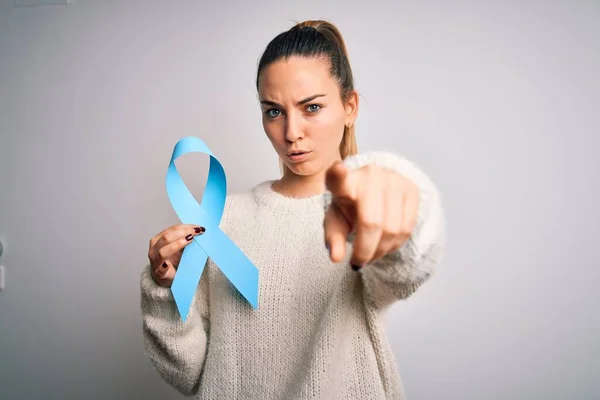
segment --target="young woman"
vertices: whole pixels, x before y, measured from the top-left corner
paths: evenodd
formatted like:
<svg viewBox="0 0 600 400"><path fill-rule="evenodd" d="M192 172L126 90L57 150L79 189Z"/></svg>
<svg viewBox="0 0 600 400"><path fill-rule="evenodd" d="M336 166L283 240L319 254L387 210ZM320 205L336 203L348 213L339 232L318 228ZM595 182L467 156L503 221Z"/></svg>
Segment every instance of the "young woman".
<svg viewBox="0 0 600 400"><path fill-rule="evenodd" d="M383 313L392 303L408 297L429 278L440 260L444 244L445 223L440 196L431 180L414 164L399 155L386 152L357 153L354 130L359 104L344 42L336 27L326 21L306 21L275 37L268 45L259 63L256 82L261 106L264 129L282 163L282 179L262 182L249 191L228 196L221 227L260 270L259 307L254 309L209 259L186 322L181 322L170 289L183 248L204 231L204 227L180 224L162 231L150 240L149 262L141 277L143 329L147 354L164 380L183 393L205 399L403 399L404 393L384 330Z"/></svg>

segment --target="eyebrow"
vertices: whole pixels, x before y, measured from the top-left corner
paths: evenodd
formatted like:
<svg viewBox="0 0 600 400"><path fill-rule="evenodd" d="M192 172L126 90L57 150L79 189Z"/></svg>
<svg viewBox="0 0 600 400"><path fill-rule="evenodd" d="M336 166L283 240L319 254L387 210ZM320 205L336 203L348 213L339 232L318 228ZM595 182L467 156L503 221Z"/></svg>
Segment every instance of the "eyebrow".
<svg viewBox="0 0 600 400"><path fill-rule="evenodd" d="M297 101L297 105L302 105L307 103L317 98L326 96L324 95L326 94L317 94L306 98L298 102ZM277 103L272 101L265 100L261 100L261 104L279 107L281 106Z"/></svg>

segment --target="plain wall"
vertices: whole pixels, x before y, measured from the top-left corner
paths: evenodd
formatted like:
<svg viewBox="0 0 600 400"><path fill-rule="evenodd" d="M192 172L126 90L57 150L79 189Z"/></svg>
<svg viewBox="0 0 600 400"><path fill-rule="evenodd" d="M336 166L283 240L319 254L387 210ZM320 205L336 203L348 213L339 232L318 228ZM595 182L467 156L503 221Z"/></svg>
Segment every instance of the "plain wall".
<svg viewBox="0 0 600 400"><path fill-rule="evenodd" d="M178 222L167 199L164 179L174 143L188 134L203 138L227 169L230 191L241 191L279 175L277 158L263 132L254 83L257 61L272 37L303 19L326 18L337 24L346 40L361 99L357 128L360 151L385 150L397 152L418 163L439 186L447 213L449 242L444 259L433 279L409 300L394 305L388 316L388 332L409 399L591 399L600 397L599 239L600 134L600 4L596 1L478 1L300 2L108 1L72 0L71 5L15 8L10 0L0 5L0 236L5 242L6 289L0 293L0 399L174 399L180 396L162 381L144 354L139 303L139 274L146 261L149 237ZM200 156L182 160L180 169L192 191L201 195L208 161Z"/></svg>

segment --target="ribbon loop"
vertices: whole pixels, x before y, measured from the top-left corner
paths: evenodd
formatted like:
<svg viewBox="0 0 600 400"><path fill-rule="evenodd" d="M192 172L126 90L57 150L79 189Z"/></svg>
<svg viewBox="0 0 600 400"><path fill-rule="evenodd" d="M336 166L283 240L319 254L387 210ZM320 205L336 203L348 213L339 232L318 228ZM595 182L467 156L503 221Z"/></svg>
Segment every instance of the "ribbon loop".
<svg viewBox="0 0 600 400"><path fill-rule="evenodd" d="M185 322L207 260L209 256L234 286L255 309L258 307L258 270L241 250L219 227L225 206L227 185L225 172L221 164L202 140L191 136L182 139L175 145L167 172L166 183L167 193L172 206L181 222L205 227L205 233L194 237L193 242L185 246L171 289L181 318ZM175 160L179 157L192 152L202 153L211 156L207 182L200 205L195 199L181 178L175 166Z"/></svg>

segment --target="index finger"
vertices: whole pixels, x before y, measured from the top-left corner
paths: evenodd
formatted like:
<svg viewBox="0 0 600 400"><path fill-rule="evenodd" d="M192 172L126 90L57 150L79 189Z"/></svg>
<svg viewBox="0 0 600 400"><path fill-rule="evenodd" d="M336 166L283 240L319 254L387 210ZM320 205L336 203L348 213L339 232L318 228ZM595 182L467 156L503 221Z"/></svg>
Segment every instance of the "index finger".
<svg viewBox="0 0 600 400"><path fill-rule="evenodd" d="M171 230L186 229L193 228L200 225L192 224L177 224L169 227L165 229L150 239L150 247L151 247L155 246L159 239L163 236L169 231Z"/></svg>
<svg viewBox="0 0 600 400"><path fill-rule="evenodd" d="M354 200L356 197L356 187L353 176L344 163L340 161L336 161L327 171L326 174L325 183L326 187L331 193L334 198L337 198L349 200Z"/></svg>

